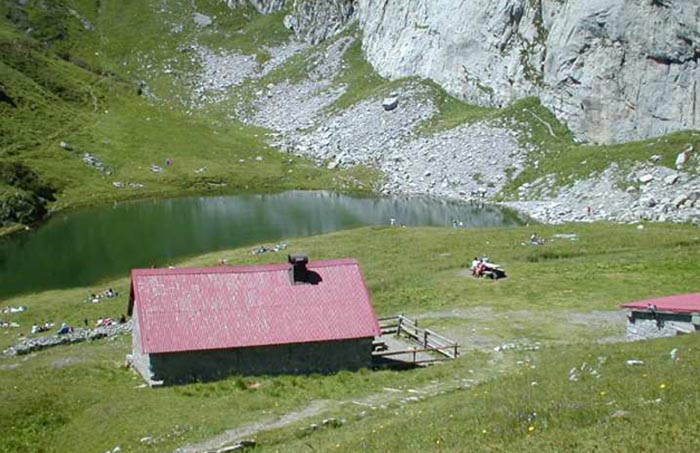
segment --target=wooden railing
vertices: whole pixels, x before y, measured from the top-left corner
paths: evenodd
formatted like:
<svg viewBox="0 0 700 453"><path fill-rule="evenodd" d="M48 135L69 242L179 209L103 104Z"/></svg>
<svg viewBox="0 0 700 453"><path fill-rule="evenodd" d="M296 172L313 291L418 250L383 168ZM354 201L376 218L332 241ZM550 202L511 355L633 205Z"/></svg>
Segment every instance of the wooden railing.
<svg viewBox="0 0 700 453"><path fill-rule="evenodd" d="M418 320L412 320L402 315L378 318L382 335L387 335L394 334L407 337L423 348L419 349L414 348L406 351L390 351L378 353L374 355L386 356L414 352L414 362L416 352L436 352L450 359L454 359L459 357L459 344L429 329L418 327Z"/></svg>

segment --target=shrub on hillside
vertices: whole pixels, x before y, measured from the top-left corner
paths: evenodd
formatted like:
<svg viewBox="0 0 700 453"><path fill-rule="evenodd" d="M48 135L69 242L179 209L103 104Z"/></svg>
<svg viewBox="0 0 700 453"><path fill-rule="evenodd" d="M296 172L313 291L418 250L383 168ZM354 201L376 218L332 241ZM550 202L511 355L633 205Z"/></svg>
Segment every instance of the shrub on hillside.
<svg viewBox="0 0 700 453"><path fill-rule="evenodd" d="M5 225L12 223L32 224L44 218L47 212L46 203L55 200L54 196L56 189L49 183L43 181L35 171L20 162L0 162L0 184L10 186L0 196L0 224Z"/></svg>

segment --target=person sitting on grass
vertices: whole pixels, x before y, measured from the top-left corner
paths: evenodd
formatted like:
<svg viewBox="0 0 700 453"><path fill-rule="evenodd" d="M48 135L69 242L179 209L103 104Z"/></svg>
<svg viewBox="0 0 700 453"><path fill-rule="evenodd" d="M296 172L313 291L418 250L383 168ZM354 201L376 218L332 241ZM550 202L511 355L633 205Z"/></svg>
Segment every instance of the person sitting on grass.
<svg viewBox="0 0 700 453"><path fill-rule="evenodd" d="M482 277L487 267L486 263L482 260L480 260L479 263L476 268L475 275L477 277Z"/></svg>
<svg viewBox="0 0 700 453"><path fill-rule="evenodd" d="M478 267L481 261L479 258L475 257L472 262L471 265L470 270L472 271L472 275L475 275L477 267Z"/></svg>

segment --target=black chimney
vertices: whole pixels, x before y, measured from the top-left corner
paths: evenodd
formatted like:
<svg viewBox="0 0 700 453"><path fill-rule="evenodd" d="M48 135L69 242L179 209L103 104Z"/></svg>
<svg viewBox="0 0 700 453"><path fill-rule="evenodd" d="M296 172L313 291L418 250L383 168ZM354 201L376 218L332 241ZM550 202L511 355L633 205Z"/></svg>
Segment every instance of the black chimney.
<svg viewBox="0 0 700 453"><path fill-rule="evenodd" d="M307 266L309 260L307 254L300 254L296 255L288 255L288 260L291 265L290 272L291 279L293 284L297 284L306 283L309 281L309 272Z"/></svg>

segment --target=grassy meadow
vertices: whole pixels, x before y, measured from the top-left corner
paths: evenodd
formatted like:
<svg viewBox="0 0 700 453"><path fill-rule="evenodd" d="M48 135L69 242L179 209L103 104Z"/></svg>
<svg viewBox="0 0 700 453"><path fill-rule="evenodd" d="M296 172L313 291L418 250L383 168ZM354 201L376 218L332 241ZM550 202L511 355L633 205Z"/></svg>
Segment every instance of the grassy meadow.
<svg viewBox="0 0 700 453"><path fill-rule="evenodd" d="M352 256L359 259L379 315L404 313L461 342L463 355L456 361L408 371L376 370L305 376L234 376L221 381L155 389L143 388L141 378L121 366L130 348L130 336L54 348L29 355L0 358L0 429L4 434L0 451L76 451L105 451L118 445L125 451L164 451L203 441L231 429L276 422L287 413L291 422L253 434L264 451L355 450L384 451L406 448L434 451L491 450L559 451L572 449L630 451L642 448L687 451L699 413L695 388L700 356L697 335L636 343L623 343L626 319L617 306L627 301L697 290L697 262L700 257L700 229L683 225L646 225L642 230L632 225L576 224L559 226L537 226L537 233L549 241L543 247L526 244L533 227L474 229L368 227L309 238L289 239L290 250L308 250L312 259ZM117 317L127 309L124 295L100 304L85 304L85 296L109 286L128 295L128 280L124 278L89 287L39 293L3 301L8 305L28 305L29 311L8 316L22 326L0 332L0 345L4 348L29 331L32 322L52 321L81 325L83 318ZM178 264L184 266L214 265L223 257L233 264L277 262L285 257L273 254L251 255L248 248L207 254ZM499 281L473 279L463 271L474 255L485 255L506 267L509 277ZM340 426L311 430L309 426L331 416L346 421ZM571 368L583 369L577 382L568 381ZM577 233L577 241L554 237L560 233ZM627 359L643 360L645 365L633 367L624 364ZM519 346L496 353L494 347L511 343ZM669 354L676 347L681 359L673 363Z"/></svg>

